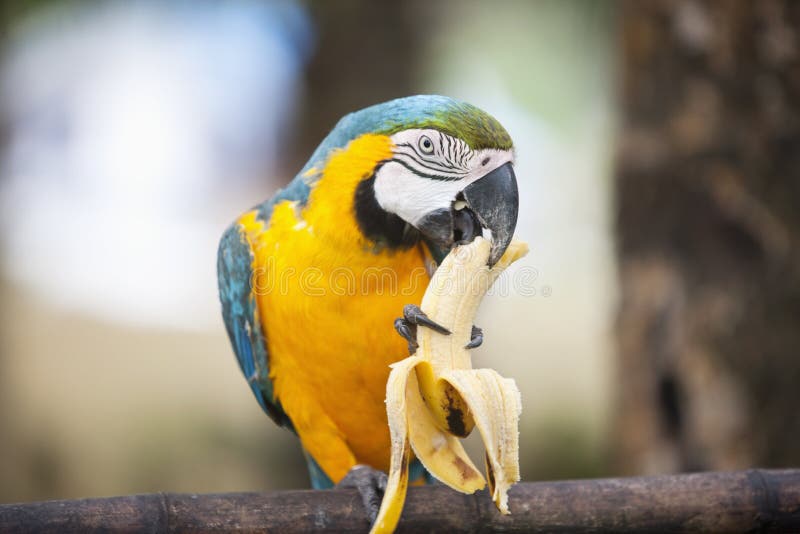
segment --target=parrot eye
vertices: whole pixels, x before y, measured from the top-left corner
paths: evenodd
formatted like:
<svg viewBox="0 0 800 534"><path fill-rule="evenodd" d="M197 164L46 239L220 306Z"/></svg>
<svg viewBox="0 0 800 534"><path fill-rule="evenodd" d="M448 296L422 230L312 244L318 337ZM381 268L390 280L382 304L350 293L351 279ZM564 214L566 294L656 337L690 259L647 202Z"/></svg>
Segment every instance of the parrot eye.
<svg viewBox="0 0 800 534"><path fill-rule="evenodd" d="M433 143L430 138L426 136L422 136L419 140L419 147L422 152L429 155L434 153L434 147Z"/></svg>

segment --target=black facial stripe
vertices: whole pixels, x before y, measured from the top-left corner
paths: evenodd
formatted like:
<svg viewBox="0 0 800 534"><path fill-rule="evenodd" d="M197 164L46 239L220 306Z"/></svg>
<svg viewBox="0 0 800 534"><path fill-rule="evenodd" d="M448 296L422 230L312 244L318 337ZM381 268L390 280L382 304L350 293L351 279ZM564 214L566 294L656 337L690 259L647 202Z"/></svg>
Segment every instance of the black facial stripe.
<svg viewBox="0 0 800 534"><path fill-rule="evenodd" d="M474 151L470 148L465 145L461 147L461 151L460 160L462 165L466 166L466 162L474 157Z"/></svg>
<svg viewBox="0 0 800 534"><path fill-rule="evenodd" d="M421 165L434 170L439 170L446 173L453 171L466 174L467 170L461 167L454 165L448 161L446 163L441 161L428 159L420 159L415 157L414 155L402 150L398 150L396 154L409 157L413 160L418 161Z"/></svg>
<svg viewBox="0 0 800 534"><path fill-rule="evenodd" d="M432 155L425 154L420 152L417 147L409 143L402 143L398 145L402 150L397 150L398 154L403 154L418 160L421 165L427 163L431 165L438 165L444 168L458 168L448 162L448 165L444 165L441 161L430 159ZM404 152L401 148L407 148L409 149L414 153Z"/></svg>
<svg viewBox="0 0 800 534"><path fill-rule="evenodd" d="M454 154L456 147L455 145L449 136L445 136L441 134L446 142L447 143L448 161L456 161Z"/></svg>
<svg viewBox="0 0 800 534"><path fill-rule="evenodd" d="M413 144L409 143L400 143L396 145L401 151L404 148L410 149L417 158L432 165L437 165L444 169L457 169L461 171L467 171L467 166L463 156L459 162L456 154L460 153L463 154L468 148L466 144L441 132L437 132L439 135L439 144L435 146L435 152L433 155L420 152L419 148ZM437 161L430 158L438 158Z"/></svg>
<svg viewBox="0 0 800 534"><path fill-rule="evenodd" d="M462 176L449 176L433 174L426 173L418 169L413 168L412 166L402 160L395 157L390 160L398 163L402 165L410 171L419 176L435 180L448 181L456 181L464 178Z"/></svg>
<svg viewBox="0 0 800 534"><path fill-rule="evenodd" d="M411 164L415 164L424 169L448 175L466 176L469 172L462 169L445 167L437 164L438 163L425 160L419 160L412 155L402 151L396 151L395 156L403 158Z"/></svg>
<svg viewBox="0 0 800 534"><path fill-rule="evenodd" d="M469 174L467 170L456 166L449 162L446 165L439 161L434 161L426 158L414 149L414 147L408 144L401 144L397 146L401 148L395 151L397 156L404 156L417 163L421 166L427 169L444 173L450 173L452 168L455 172L452 173L463 175ZM401 149L403 147L407 147L412 149L414 153L410 153Z"/></svg>
<svg viewBox="0 0 800 534"><path fill-rule="evenodd" d="M449 140L440 132L438 132L439 136L439 144L441 148L441 154L442 158L446 160L450 160L449 154L445 155L448 151Z"/></svg>
<svg viewBox="0 0 800 534"><path fill-rule="evenodd" d="M440 169L432 168L422 165L412 158L409 158L402 154L398 154L392 161L398 162L409 170L418 175L434 179L439 179L449 181L454 181L462 179L462 175L447 172Z"/></svg>
<svg viewBox="0 0 800 534"><path fill-rule="evenodd" d="M375 173L369 178L364 180L357 186L354 200L354 204L356 220L362 233L369 239L374 242L377 248L404 249L409 248L417 244L420 238L419 231L399 217L384 210L377 201L374 188L375 180ZM375 169L376 174L381 165Z"/></svg>
<svg viewBox="0 0 800 534"><path fill-rule="evenodd" d="M457 180L465 178L468 174L467 172L459 172L435 167L419 162L405 154L396 154L395 161L400 161L405 164L406 167L413 170L417 173L443 177L453 180Z"/></svg>

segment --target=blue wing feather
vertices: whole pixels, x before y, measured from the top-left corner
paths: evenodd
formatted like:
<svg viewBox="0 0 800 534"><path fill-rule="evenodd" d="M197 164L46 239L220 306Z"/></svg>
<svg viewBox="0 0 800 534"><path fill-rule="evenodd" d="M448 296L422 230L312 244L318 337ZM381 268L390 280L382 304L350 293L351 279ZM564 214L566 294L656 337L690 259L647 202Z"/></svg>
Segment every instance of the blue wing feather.
<svg viewBox="0 0 800 534"><path fill-rule="evenodd" d="M318 464L305 448L303 448L303 452L306 459L311 484L313 489L329 489L335 486L333 482L321 468Z"/></svg>
<svg viewBox="0 0 800 534"><path fill-rule="evenodd" d="M219 246L218 255L218 279L222 313L228 335L235 352L240 367L257 400L266 413L277 423L292 429L292 423L275 398L272 383L269 377L269 364L266 340L261 326L257 304L251 289L251 282L253 255L251 247L240 225L234 223L224 233Z"/></svg>

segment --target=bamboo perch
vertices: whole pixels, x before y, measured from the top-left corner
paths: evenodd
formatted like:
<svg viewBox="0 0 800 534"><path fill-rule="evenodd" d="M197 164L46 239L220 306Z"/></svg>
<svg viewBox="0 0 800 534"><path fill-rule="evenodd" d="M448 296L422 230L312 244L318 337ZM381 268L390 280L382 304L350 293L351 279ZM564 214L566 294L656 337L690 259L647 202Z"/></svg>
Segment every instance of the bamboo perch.
<svg viewBox="0 0 800 534"><path fill-rule="evenodd" d="M629 478L552 482L522 483L513 487L509 495L512 515L500 516L485 491L472 495L459 494L442 485L411 488L397 532L484 532L496 530L507 532L740 532L800 532L800 469L792 470L756 470ZM327 531L342 532L367 532L368 526L360 499L354 490L305 491L198 495L166 493L105 498L0 505L0 532L31 533L150 532L271 532L290 533Z"/></svg>

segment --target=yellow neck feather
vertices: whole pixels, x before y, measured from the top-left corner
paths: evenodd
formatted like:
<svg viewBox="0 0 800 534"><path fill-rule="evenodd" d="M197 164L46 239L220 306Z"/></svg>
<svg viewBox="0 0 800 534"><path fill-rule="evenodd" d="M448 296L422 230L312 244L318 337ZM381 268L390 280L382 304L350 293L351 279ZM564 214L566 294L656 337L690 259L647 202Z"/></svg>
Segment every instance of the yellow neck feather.
<svg viewBox="0 0 800 534"><path fill-rule="evenodd" d="M366 134L348 143L347 148L334 150L322 172L319 180L312 188L307 206L303 211L302 218L320 235L326 234L326 238L352 246L354 242L365 248L370 245L358 226L355 213L354 200L356 189L360 182L370 177L378 163L391 157L392 153L392 144L389 136Z"/></svg>

